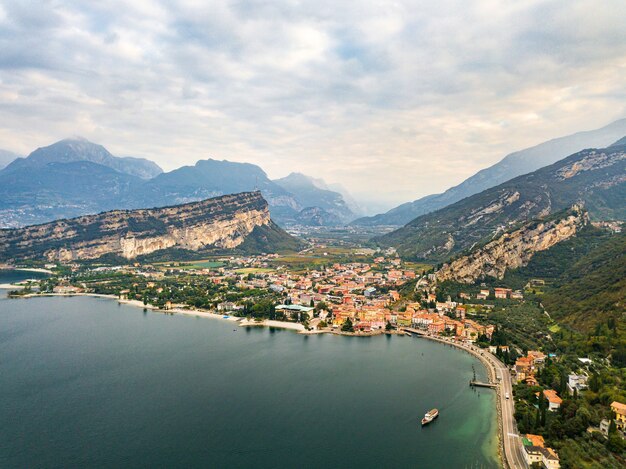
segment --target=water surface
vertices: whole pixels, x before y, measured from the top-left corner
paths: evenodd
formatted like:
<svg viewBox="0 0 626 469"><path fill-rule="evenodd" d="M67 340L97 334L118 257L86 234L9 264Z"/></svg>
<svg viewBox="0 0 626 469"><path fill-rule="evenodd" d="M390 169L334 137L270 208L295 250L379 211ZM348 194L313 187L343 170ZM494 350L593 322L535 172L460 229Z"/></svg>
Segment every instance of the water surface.
<svg viewBox="0 0 626 469"><path fill-rule="evenodd" d="M325 335L305 337L286 330L242 329L230 322L148 312L110 300L84 297L62 298L6 299L0 290L0 467L174 467L356 467L483 468L499 467L495 459L496 427L494 394L489 390L472 391L468 386L473 364L481 378L485 371L476 359L451 347L416 338L398 337L349 338ZM432 407L440 408L441 418L423 429L418 419Z"/></svg>

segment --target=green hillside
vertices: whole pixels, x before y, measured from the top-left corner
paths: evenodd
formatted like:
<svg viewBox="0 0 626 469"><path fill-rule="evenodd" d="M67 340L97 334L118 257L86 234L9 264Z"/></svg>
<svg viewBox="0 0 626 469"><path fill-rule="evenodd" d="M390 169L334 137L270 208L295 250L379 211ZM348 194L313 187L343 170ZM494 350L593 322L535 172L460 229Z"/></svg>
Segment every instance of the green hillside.
<svg viewBox="0 0 626 469"><path fill-rule="evenodd" d="M592 219L626 219L626 178L626 145L616 145L602 150L584 150L554 164L469 197L442 209L419 217L400 229L373 240L380 245L397 247L399 254L407 259L429 261L443 261L493 237L497 233L508 230L513 226L566 208L577 202L583 202Z"/></svg>
<svg viewBox="0 0 626 469"><path fill-rule="evenodd" d="M618 323L623 323L626 313L626 232L618 235L613 235L606 241L596 246L585 255L574 261L554 282L542 299L545 309L558 321L569 325L578 330L587 331L601 323L611 319Z"/></svg>

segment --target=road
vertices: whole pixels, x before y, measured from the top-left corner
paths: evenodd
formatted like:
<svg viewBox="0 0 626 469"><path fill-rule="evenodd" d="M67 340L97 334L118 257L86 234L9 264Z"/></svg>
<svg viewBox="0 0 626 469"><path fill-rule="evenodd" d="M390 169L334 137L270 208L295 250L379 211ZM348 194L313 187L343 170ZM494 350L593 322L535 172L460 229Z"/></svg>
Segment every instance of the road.
<svg viewBox="0 0 626 469"><path fill-rule="evenodd" d="M520 469L527 467L525 460L521 452L521 443L514 418L514 403L511 378L508 368L499 360L494 356L487 352L483 352L485 357L500 374L502 378L500 384L497 389L498 397L500 401L502 429L502 440L505 454L505 458L511 468ZM506 399L507 392L511 399Z"/></svg>
<svg viewBox="0 0 626 469"><path fill-rule="evenodd" d="M504 450L505 467L512 469L525 469L528 467L522 454L521 443L514 418L514 403L511 378L509 370L498 358L484 349L479 348L472 345L467 345L459 343L450 339L432 336L417 329L403 328L412 333L437 341L454 345L471 353L476 356L491 369L492 379L499 375L502 377L499 386L495 389L499 403L499 419L501 423L501 434L500 436ZM507 392L510 398L506 399Z"/></svg>

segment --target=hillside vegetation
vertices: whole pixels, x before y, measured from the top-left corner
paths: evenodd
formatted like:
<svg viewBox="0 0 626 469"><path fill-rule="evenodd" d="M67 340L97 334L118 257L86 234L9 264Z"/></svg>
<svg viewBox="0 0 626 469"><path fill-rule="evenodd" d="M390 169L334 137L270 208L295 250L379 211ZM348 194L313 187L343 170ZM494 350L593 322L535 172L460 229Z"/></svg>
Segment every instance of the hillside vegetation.
<svg viewBox="0 0 626 469"><path fill-rule="evenodd" d="M380 245L396 247L401 256L411 260L442 261L482 243L518 224L562 210L576 203L583 203L592 219L626 219L626 145L616 145L602 150L584 150L554 164L469 197L440 210L417 218L402 228L373 240Z"/></svg>

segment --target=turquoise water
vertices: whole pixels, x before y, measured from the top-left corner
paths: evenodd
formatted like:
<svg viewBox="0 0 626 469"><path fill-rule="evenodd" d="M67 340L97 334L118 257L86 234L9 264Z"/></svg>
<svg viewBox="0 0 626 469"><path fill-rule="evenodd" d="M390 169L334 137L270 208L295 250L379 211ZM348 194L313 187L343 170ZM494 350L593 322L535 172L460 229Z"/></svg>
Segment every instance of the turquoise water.
<svg viewBox="0 0 626 469"><path fill-rule="evenodd" d="M485 371L476 359L450 347L421 339L405 337L352 338L323 335L306 337L284 330L242 329L226 321L159 314L101 299L83 297L65 298L6 299L0 291L0 467L295 467L395 467L448 468L499 467L494 457L496 430L494 394L490 390L472 391L467 384L474 364L480 376ZM433 424L421 429L418 419L431 407L439 407L441 416Z"/></svg>

